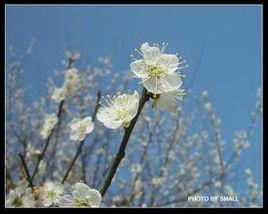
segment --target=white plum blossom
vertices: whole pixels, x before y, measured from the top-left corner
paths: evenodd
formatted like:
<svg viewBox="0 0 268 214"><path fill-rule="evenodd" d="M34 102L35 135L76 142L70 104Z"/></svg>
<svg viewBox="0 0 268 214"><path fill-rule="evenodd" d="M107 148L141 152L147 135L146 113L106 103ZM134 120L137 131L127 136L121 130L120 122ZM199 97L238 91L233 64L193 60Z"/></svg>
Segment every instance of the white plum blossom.
<svg viewBox="0 0 268 214"><path fill-rule="evenodd" d="M139 95L137 91L135 91L132 95L130 94L124 94L113 97L113 99L107 100L107 106L101 107L98 112L97 115L97 119L104 124L107 128L114 129L121 127L128 127L130 123L130 122L136 115L138 110L139 102Z"/></svg>
<svg viewBox="0 0 268 214"><path fill-rule="evenodd" d="M30 142L27 146L26 151L26 159L31 158L29 157L34 156L38 157L41 153L40 149L37 149L33 148L32 144Z"/></svg>
<svg viewBox="0 0 268 214"><path fill-rule="evenodd" d="M66 95L65 92L64 88L55 88L52 94L52 100L53 100L57 103L58 103L64 100Z"/></svg>
<svg viewBox="0 0 268 214"><path fill-rule="evenodd" d="M233 141L233 148L236 153L240 155L242 151L242 150L247 148L251 145L248 139L248 135L246 131L244 130L239 130L241 131L236 131L235 133L235 137Z"/></svg>
<svg viewBox="0 0 268 214"><path fill-rule="evenodd" d="M7 207L34 207L36 200L35 202L34 195L32 194L32 190L29 188L25 188L25 186L23 187L19 186L14 189L11 189L7 195L6 204Z"/></svg>
<svg viewBox="0 0 268 214"><path fill-rule="evenodd" d="M77 51L66 51L65 53L66 57L72 60L73 61L77 60L81 57L81 53Z"/></svg>
<svg viewBox="0 0 268 214"><path fill-rule="evenodd" d="M24 193L21 199L22 201L22 207L30 207L28 208L38 207L39 205L38 200L36 200L32 191L31 188L27 188Z"/></svg>
<svg viewBox="0 0 268 214"><path fill-rule="evenodd" d="M11 189L7 195L6 204L6 206L11 207L20 207L22 204L22 196L23 192L19 191L16 187L15 189Z"/></svg>
<svg viewBox="0 0 268 214"><path fill-rule="evenodd" d="M69 194L64 195L59 201L59 206L62 207L76 207L80 208L95 207L99 207L101 203L102 199L100 192L95 189L90 188L90 187L83 183L77 183L71 187L71 193Z"/></svg>
<svg viewBox="0 0 268 214"><path fill-rule="evenodd" d="M87 117L83 119L78 118L74 118L70 123L71 132L70 133L70 139L76 141L80 141L84 140L85 136L93 131L94 127L94 122L93 124L92 119L91 117Z"/></svg>
<svg viewBox="0 0 268 214"><path fill-rule="evenodd" d="M157 186L162 185L163 181L164 181L164 177L156 177L151 179L153 180L151 181L153 185Z"/></svg>
<svg viewBox="0 0 268 214"><path fill-rule="evenodd" d="M137 163L136 164L132 164L131 167L131 172L136 173L138 173L142 171L141 165Z"/></svg>
<svg viewBox="0 0 268 214"><path fill-rule="evenodd" d="M143 59L138 59L140 60L135 59L130 65L130 67L135 76L142 79L143 86L150 92L154 94L160 94L164 92L175 91L173 90L179 89L182 83L181 76L179 72L175 72L184 67L179 67L184 61L180 62L178 57L174 54L165 54L164 51L165 46L163 46L161 50L157 45L149 46L148 42L144 42L141 46L139 53L142 55Z"/></svg>
<svg viewBox="0 0 268 214"><path fill-rule="evenodd" d="M41 131L41 135L43 139L46 139L50 134L53 129L57 123L58 121L57 115L54 113L50 114L46 114L45 117L45 118L42 130Z"/></svg>
<svg viewBox="0 0 268 214"><path fill-rule="evenodd" d="M212 106L210 102L206 102L204 105L204 107L207 112L211 112L212 110Z"/></svg>
<svg viewBox="0 0 268 214"><path fill-rule="evenodd" d="M65 77L65 81L63 86L66 96L72 96L73 94L78 88L80 81L80 79L78 71L76 68L72 68L67 70L66 69Z"/></svg>
<svg viewBox="0 0 268 214"><path fill-rule="evenodd" d="M216 181L214 184L215 188L220 189L222 187L222 183L220 181Z"/></svg>
<svg viewBox="0 0 268 214"><path fill-rule="evenodd" d="M206 99L207 97L208 99L208 90L204 90L202 93L202 97Z"/></svg>
<svg viewBox="0 0 268 214"><path fill-rule="evenodd" d="M251 176L252 172L248 167L246 170L245 168L245 173L247 176Z"/></svg>
<svg viewBox="0 0 268 214"><path fill-rule="evenodd" d="M72 81L76 82L76 81L78 82L79 81L79 77L78 70L75 68L69 68L71 69L67 69L65 75L65 81Z"/></svg>
<svg viewBox="0 0 268 214"><path fill-rule="evenodd" d="M64 188L62 184L60 183L54 183L50 181L49 181L45 183L41 192L41 199L45 207L48 207L54 204L57 204L62 195L64 191Z"/></svg>

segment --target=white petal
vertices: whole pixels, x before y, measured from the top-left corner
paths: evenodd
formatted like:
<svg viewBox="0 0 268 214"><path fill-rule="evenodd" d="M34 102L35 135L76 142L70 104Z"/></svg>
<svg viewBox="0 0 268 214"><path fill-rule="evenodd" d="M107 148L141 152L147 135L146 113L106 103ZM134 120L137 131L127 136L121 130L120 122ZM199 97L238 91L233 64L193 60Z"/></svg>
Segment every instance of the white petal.
<svg viewBox="0 0 268 214"><path fill-rule="evenodd" d="M126 104L131 95L123 94L118 96L117 96L113 103L113 107L116 108L124 106L122 105L126 105Z"/></svg>
<svg viewBox="0 0 268 214"><path fill-rule="evenodd" d="M70 139L74 141L80 141L84 140L85 136L85 134L80 132L79 130L72 130L70 133Z"/></svg>
<svg viewBox="0 0 268 214"><path fill-rule="evenodd" d="M90 188L90 187L83 183L76 183L73 187L74 191L72 193L75 199L76 198L81 200L85 200L87 195L87 193Z"/></svg>
<svg viewBox="0 0 268 214"><path fill-rule="evenodd" d="M92 203L92 206L100 206L102 200L102 196L101 196L100 192L94 189L91 189L91 188L87 191L86 195L87 193L87 197L88 195L92 201L93 205Z"/></svg>
<svg viewBox="0 0 268 214"><path fill-rule="evenodd" d="M78 78L78 70L75 68L70 68L72 69L68 69L65 74L65 79L68 80L72 80Z"/></svg>
<svg viewBox="0 0 268 214"><path fill-rule="evenodd" d="M79 128L81 119L79 118L75 118L69 123L71 130L77 130Z"/></svg>
<svg viewBox="0 0 268 214"><path fill-rule="evenodd" d="M133 72L137 77L142 78L147 78L148 76L147 67L148 67L145 62L144 60L137 60L133 62L130 65L130 67Z"/></svg>
<svg viewBox="0 0 268 214"><path fill-rule="evenodd" d="M93 131L94 127L94 123L92 122L92 118L91 117L87 117L83 119L82 122L86 127L86 129L85 133L87 134Z"/></svg>
<svg viewBox="0 0 268 214"><path fill-rule="evenodd" d="M129 114L129 121L133 119L137 113L139 104L139 99L136 98L135 95L133 95L131 100L128 103L128 105L126 109Z"/></svg>
<svg viewBox="0 0 268 214"><path fill-rule="evenodd" d="M91 123L87 125L85 133L88 134L92 132L94 128L94 123Z"/></svg>
<svg viewBox="0 0 268 214"><path fill-rule="evenodd" d="M104 123L110 116L110 112L112 109L113 108L106 107L102 107L102 109L101 107L97 113L97 118L100 122Z"/></svg>
<svg viewBox="0 0 268 214"><path fill-rule="evenodd" d="M53 201L51 199L45 198L43 201L43 205L46 207L48 207L52 205Z"/></svg>
<svg viewBox="0 0 268 214"><path fill-rule="evenodd" d="M165 76L160 78L159 81L159 87L162 92L166 92L173 91L180 88L180 87L182 83L180 76L175 73L170 73L172 74L169 74Z"/></svg>
<svg viewBox="0 0 268 214"><path fill-rule="evenodd" d="M92 119L89 115L89 117L85 117L82 121L82 122L87 124L92 123Z"/></svg>
<svg viewBox="0 0 268 214"><path fill-rule="evenodd" d="M162 54L159 58L158 60L159 64L168 70L168 72L173 72L177 70L179 64L179 60L177 56L174 54Z"/></svg>
<svg viewBox="0 0 268 214"><path fill-rule="evenodd" d="M144 42L141 46L140 50L143 52L147 49L149 48L149 46L148 42Z"/></svg>
<svg viewBox="0 0 268 214"><path fill-rule="evenodd" d="M55 88L52 95L52 99L57 103L58 103L65 99L65 90L62 88Z"/></svg>
<svg viewBox="0 0 268 214"><path fill-rule="evenodd" d="M139 100L139 93L135 90L133 95L134 95L135 98Z"/></svg>
<svg viewBox="0 0 268 214"><path fill-rule="evenodd" d="M152 93L157 94L161 93L160 89L159 91L158 81L156 77L152 77L143 81L143 85L148 91Z"/></svg>
<svg viewBox="0 0 268 214"><path fill-rule="evenodd" d="M83 183L77 183L73 185L73 190L79 190L77 191L82 190L84 190L82 189L88 190L89 187L85 184Z"/></svg>
<svg viewBox="0 0 268 214"><path fill-rule="evenodd" d="M108 128L112 129L116 129L122 126L122 122L120 121L115 121L117 120L113 121L108 121L103 124Z"/></svg>
<svg viewBox="0 0 268 214"><path fill-rule="evenodd" d="M153 65L157 63L158 59L158 58L161 54L161 52L159 48L157 47L149 47L144 49L143 50L143 56L145 61L147 65Z"/></svg>
<svg viewBox="0 0 268 214"><path fill-rule="evenodd" d="M73 203L74 197L69 194L64 196L59 200L59 206L62 207L75 207Z"/></svg>
<svg viewBox="0 0 268 214"><path fill-rule="evenodd" d="M157 106L163 109L174 112L177 109L177 105L178 106L174 95L173 92L170 92L166 93L162 93L159 98L158 97L156 104L157 102Z"/></svg>

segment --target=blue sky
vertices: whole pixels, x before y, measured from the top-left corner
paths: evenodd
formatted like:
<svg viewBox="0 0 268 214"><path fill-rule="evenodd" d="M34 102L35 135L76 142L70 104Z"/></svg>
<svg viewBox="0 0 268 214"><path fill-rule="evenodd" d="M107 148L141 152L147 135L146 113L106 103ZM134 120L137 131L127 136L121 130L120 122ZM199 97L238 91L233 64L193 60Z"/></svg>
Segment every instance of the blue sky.
<svg viewBox="0 0 268 214"><path fill-rule="evenodd" d="M261 6L242 6L64 6L19 6L7 7L6 13L7 47L12 45L17 53L25 53L32 36L37 40L32 56L26 63L26 81L32 88L28 95L33 98L45 93L45 81L60 64L67 49L77 49L93 64L97 62L98 57L112 55L115 70L124 72L129 69L129 55L134 53L134 48L139 47L142 42L168 42L167 52L171 53L178 52L187 62L189 66L184 72L186 86L192 76L192 71L198 66L193 89L193 94L200 94L203 90L208 89L213 107L222 120L223 138L228 141L232 139L234 130L247 128L250 123L250 113L255 101L257 88L261 86ZM259 172L261 135L259 126L255 135L251 139L254 147L244 154L248 164L256 157L254 165L256 177L260 180Z"/></svg>

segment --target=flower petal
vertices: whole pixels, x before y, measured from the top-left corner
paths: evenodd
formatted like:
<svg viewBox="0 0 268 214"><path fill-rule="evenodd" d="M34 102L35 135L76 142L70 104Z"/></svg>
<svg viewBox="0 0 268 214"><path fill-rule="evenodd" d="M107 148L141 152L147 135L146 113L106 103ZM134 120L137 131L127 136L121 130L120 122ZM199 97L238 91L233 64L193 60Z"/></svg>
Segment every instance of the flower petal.
<svg viewBox="0 0 268 214"><path fill-rule="evenodd" d="M94 123L91 123L87 125L85 133L88 134L92 132L94 128Z"/></svg>
<svg viewBox="0 0 268 214"><path fill-rule="evenodd" d="M158 107L159 107L166 110L173 112L177 109L178 106L174 95L172 90L172 92L162 93L159 98L158 98L156 102L157 106Z"/></svg>
<svg viewBox="0 0 268 214"><path fill-rule="evenodd" d="M157 47L152 47L148 46L148 47L142 49L142 51L145 63L148 65L153 65L157 63L158 59L158 58L161 54L161 52L159 48Z"/></svg>
<svg viewBox="0 0 268 214"><path fill-rule="evenodd" d="M153 77L146 79L143 81L143 85L148 91L152 93L157 94L161 93L160 89L159 91L158 81L156 77Z"/></svg>
<svg viewBox="0 0 268 214"><path fill-rule="evenodd" d="M112 108L107 107L103 107L99 109L97 113L97 118L100 122L104 123L110 116L110 112L112 111Z"/></svg>
<svg viewBox="0 0 268 214"><path fill-rule="evenodd" d="M139 97L138 100L136 96L135 98L136 95L131 95L134 97L129 101L128 105L127 110L129 114L129 120L132 120L136 115L138 110L139 102Z"/></svg>
<svg viewBox="0 0 268 214"><path fill-rule="evenodd" d="M133 72L137 77L142 78L146 78L148 77L147 68L148 67L145 62L144 60L136 60L130 64L130 67Z"/></svg>
<svg viewBox="0 0 268 214"><path fill-rule="evenodd" d="M108 128L112 129L116 129L122 126L122 122L117 120L113 120L115 121L110 121L104 122L104 125Z"/></svg>
<svg viewBox="0 0 268 214"><path fill-rule="evenodd" d="M87 193L86 193L88 197L89 195L91 202L92 200L92 206L93 206L96 207L94 206L99 207L100 205L102 200L102 196L101 196L100 192L95 189L90 189L92 188L88 189Z"/></svg>
<svg viewBox="0 0 268 214"><path fill-rule="evenodd" d="M64 195L64 196L60 198L59 202L59 206L62 207L75 207L73 201L74 199L72 195L68 194L69 195Z"/></svg>
<svg viewBox="0 0 268 214"><path fill-rule="evenodd" d="M85 200L87 197L87 193L90 188L90 187L83 183L77 183L74 185L74 189L72 193L75 199Z"/></svg>
<svg viewBox="0 0 268 214"><path fill-rule="evenodd" d="M161 54L163 55L159 56L158 61L160 65L166 68L169 73L172 72L176 71L178 67L179 63L179 57L178 59L177 55L173 54Z"/></svg>
<svg viewBox="0 0 268 214"><path fill-rule="evenodd" d="M87 134L93 131L94 127L94 123L92 122L92 118L91 117L87 117L83 119L82 122L85 126L86 128L85 134L86 133Z"/></svg>
<svg viewBox="0 0 268 214"><path fill-rule="evenodd" d="M179 75L175 73L170 73L172 74L169 74L163 77L159 78L159 88L161 91L162 92L166 92L173 91L180 88L180 87L182 83L181 79Z"/></svg>
<svg viewBox="0 0 268 214"><path fill-rule="evenodd" d="M145 42L141 45L140 50L143 52L147 49L149 48L149 43L147 42Z"/></svg>
<svg viewBox="0 0 268 214"><path fill-rule="evenodd" d="M81 133L79 130L79 129L75 130L72 130L70 133L70 139L74 141L80 141L84 140L85 136L85 133Z"/></svg>
<svg viewBox="0 0 268 214"><path fill-rule="evenodd" d="M69 124L69 125L71 129L71 130L75 130L79 128L80 124L79 124L81 120L80 118L74 118Z"/></svg>

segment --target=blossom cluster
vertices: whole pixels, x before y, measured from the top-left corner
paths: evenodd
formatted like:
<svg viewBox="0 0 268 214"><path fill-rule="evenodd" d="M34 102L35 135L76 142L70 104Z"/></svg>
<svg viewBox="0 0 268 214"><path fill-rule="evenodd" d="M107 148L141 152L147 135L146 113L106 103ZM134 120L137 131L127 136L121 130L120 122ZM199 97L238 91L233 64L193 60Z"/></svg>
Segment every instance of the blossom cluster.
<svg viewBox="0 0 268 214"><path fill-rule="evenodd" d="M58 103L64 100L65 98L70 97L74 94L74 92L78 89L80 80L78 70L75 68L70 68L66 70L65 76L65 80L63 86L59 88L55 88L52 95L52 99L57 103Z"/></svg>
<svg viewBox="0 0 268 214"><path fill-rule="evenodd" d="M46 139L51 133L51 132L54 128L58 121L57 115L54 113L50 114L45 115L44 123L43 127L41 131L41 134L42 138Z"/></svg>
<svg viewBox="0 0 268 214"><path fill-rule="evenodd" d="M180 62L178 56L174 54L164 54L165 45L160 51L159 45L150 46L148 42L144 42L141 46L140 50L136 50L142 55L143 59L137 60L136 58L130 65L131 70L135 76L142 79L143 86L147 89L148 93L152 93L153 105L154 107L171 111L176 111L178 108L177 100L182 98L185 94L183 89L181 89L182 82L181 78L182 76L179 71L183 67L179 67L184 61ZM107 106L101 108L98 113L97 117L99 121L103 123L107 128L114 129L121 127L128 127L131 121L135 116L138 110L139 102L139 95L137 91L132 94L123 94L106 98Z"/></svg>
<svg viewBox="0 0 268 214"><path fill-rule="evenodd" d="M66 184L62 184L58 182L47 181L43 185L35 186L31 189L28 185L28 183L26 180L22 180L15 189L11 189L8 193L6 203L7 207L75 207L80 208L95 207L99 207L102 201L102 197L100 193L96 190L91 188L87 185L83 183L75 183L74 185Z"/></svg>

